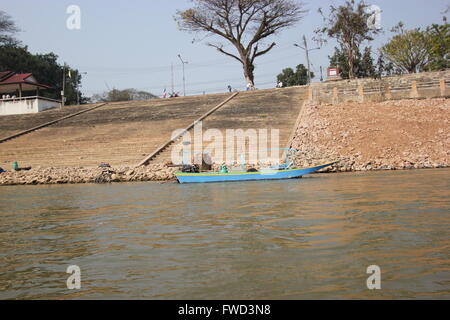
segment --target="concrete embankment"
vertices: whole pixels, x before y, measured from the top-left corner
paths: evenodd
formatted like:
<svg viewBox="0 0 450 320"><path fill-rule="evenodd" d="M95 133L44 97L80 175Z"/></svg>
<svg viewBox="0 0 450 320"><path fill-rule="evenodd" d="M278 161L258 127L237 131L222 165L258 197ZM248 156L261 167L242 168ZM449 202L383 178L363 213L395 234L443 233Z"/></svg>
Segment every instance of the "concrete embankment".
<svg viewBox="0 0 450 320"><path fill-rule="evenodd" d="M296 165L303 167L335 161L340 162L327 171L355 171L450 167L450 104L449 95L450 71L377 80L360 80L318 84L308 87L299 87L243 92L216 110L203 121L203 130L214 129L223 133L228 129L279 129L279 148L290 146L300 150L300 157ZM175 179L174 173L179 169L166 166L171 160L171 146L153 158L148 166L135 168L138 163L170 140L174 130L187 127L194 121L231 96L223 94L171 99L158 99L150 101L114 103L0 144L0 167L9 171L0 173L0 185L29 184L45 184L148 181L165 181ZM63 109L35 115L0 117L0 135L6 136L57 118L74 111ZM30 171L10 172L13 161L18 161L20 166L32 166ZM112 168L98 168L100 163L108 163ZM216 161L215 168L223 162ZM243 150L233 150L239 154Z"/></svg>
<svg viewBox="0 0 450 320"><path fill-rule="evenodd" d="M320 105L308 103L303 106L299 124L291 146L301 151L297 165L304 167L339 159L339 163L326 171L337 172L434 168L450 167L450 101L446 99L408 100L410 99L375 103L346 103L334 105L324 104ZM97 183L147 181L165 181L174 180L177 168L169 168L162 162L136 168L132 166L114 166L110 168L86 167L36 167L29 171L7 172L0 174L0 185L86 183Z"/></svg>
<svg viewBox="0 0 450 320"><path fill-rule="evenodd" d="M18 161L20 166L31 166L32 170L26 171L0 173L0 184L6 185L17 184L89 183L96 182L133 181L158 181L175 179L174 173L179 169L166 167L171 160L171 147L159 154L145 167L135 168L138 163L170 139L174 130L188 127L191 123L229 98L230 94L215 95L170 99L160 99L142 102L131 102L110 104L95 111L86 113L81 117L69 119L19 138L0 144L0 166L9 170L14 161ZM224 136L227 129L279 129L280 147L286 147L294 129L297 117L303 104L306 90L300 86L296 88L262 90L241 93L236 97L222 106L203 121L203 130L213 129L221 131ZM111 165L111 169L97 168L102 162ZM15 117L14 121L22 120L28 122L30 118ZM2 122L14 126L3 117ZM215 164L215 168L222 163Z"/></svg>

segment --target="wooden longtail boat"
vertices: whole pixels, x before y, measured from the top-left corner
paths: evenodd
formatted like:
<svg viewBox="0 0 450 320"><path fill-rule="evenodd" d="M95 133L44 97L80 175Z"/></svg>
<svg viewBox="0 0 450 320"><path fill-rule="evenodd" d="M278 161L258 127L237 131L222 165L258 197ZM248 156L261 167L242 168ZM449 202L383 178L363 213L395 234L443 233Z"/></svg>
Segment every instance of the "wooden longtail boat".
<svg viewBox="0 0 450 320"><path fill-rule="evenodd" d="M271 169L266 169L256 172L242 172L220 173L214 172L192 173L177 173L176 176L179 183L197 183L220 182L254 181L259 180L269 180L292 179L299 178L304 175L312 173L330 166L338 162L333 162L328 164L307 168L301 168L291 169L287 168Z"/></svg>

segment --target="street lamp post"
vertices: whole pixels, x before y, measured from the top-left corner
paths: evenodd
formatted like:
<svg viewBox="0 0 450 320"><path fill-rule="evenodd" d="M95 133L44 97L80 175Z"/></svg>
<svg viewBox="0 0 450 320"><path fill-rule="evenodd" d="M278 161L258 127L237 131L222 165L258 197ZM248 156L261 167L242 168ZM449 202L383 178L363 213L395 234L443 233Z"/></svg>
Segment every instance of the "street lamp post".
<svg viewBox="0 0 450 320"><path fill-rule="evenodd" d="M187 61L183 61L183 60L180 54L178 54L178 56L182 63L183 67L183 84L184 96L186 96L186 90L185 73L185 64L189 64L188 63Z"/></svg>
<svg viewBox="0 0 450 320"><path fill-rule="evenodd" d="M63 79L61 95L61 108L65 106L65 95L66 77L66 64L64 61L63 72Z"/></svg>
<svg viewBox="0 0 450 320"><path fill-rule="evenodd" d="M294 46L298 47L304 50L306 54L307 66L307 84L309 85L311 82L310 62L309 57L309 52L311 51L321 49L318 47L319 48L308 49L307 40L306 41L306 36L303 36L304 47L297 44L294 44Z"/></svg>

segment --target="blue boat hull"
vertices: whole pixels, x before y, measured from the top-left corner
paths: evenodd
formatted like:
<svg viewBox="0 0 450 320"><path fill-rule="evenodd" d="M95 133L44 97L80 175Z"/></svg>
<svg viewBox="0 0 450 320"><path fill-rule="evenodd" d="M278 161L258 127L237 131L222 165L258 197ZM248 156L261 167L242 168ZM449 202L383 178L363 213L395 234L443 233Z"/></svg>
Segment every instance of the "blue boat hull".
<svg viewBox="0 0 450 320"><path fill-rule="evenodd" d="M223 173L225 174L217 173L180 173L176 174L179 183L198 183L221 182L251 181L264 180L269 180L292 179L299 178L307 174L323 169L336 163L336 162L309 168L281 170L271 170L247 173L248 172L236 173Z"/></svg>

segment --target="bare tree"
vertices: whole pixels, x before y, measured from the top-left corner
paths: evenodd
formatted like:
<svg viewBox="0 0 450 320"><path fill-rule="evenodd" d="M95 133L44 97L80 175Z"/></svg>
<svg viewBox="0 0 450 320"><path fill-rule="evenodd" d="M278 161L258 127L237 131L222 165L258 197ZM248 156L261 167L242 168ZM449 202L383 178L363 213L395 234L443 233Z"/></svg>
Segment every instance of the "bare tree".
<svg viewBox="0 0 450 320"><path fill-rule="evenodd" d="M181 30L195 33L200 32L210 36L214 35L226 40L233 45L237 52L225 51L223 43L206 43L210 46L215 48L220 52L237 60L242 64L246 83L254 84L255 59L267 53L275 47L276 43L264 44L266 39L284 29L291 27L301 20L306 12L303 3L293 0L192 0L194 7L184 11L177 11L175 18Z"/></svg>
<svg viewBox="0 0 450 320"><path fill-rule="evenodd" d="M19 31L19 30L10 16L5 12L0 10L0 44L13 43L17 41L11 36L13 35Z"/></svg>

